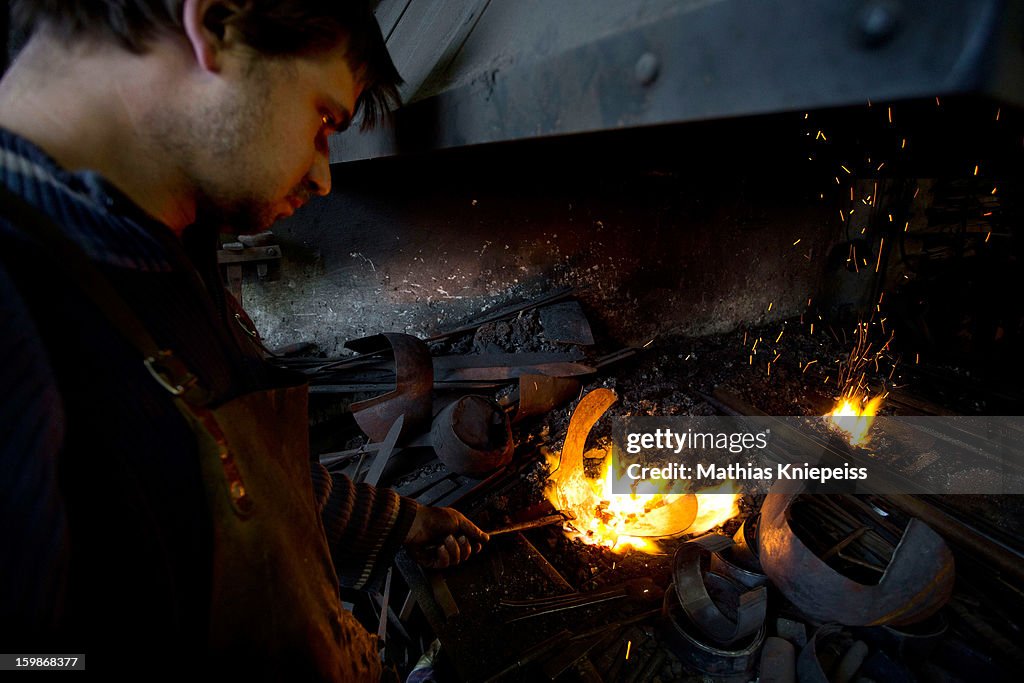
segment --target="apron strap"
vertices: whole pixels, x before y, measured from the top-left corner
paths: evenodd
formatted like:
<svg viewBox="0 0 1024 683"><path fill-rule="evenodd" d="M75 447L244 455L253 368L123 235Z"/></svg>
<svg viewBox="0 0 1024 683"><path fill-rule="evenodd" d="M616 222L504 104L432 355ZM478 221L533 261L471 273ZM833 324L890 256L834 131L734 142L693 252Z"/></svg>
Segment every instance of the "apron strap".
<svg viewBox="0 0 1024 683"><path fill-rule="evenodd" d="M209 403L211 395L200 383L198 377L168 349L160 348L127 304L80 247L63 232L50 217L0 184L0 205L11 226L56 254L60 259L67 273L124 339L140 353L145 367L155 380L173 396L193 406L203 406Z"/></svg>

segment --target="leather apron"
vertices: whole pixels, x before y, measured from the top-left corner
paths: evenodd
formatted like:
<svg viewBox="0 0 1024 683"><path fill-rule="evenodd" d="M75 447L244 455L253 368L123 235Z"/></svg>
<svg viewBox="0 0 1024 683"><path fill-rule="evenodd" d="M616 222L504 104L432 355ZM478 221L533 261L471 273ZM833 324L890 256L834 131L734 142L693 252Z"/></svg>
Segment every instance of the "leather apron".
<svg viewBox="0 0 1024 683"><path fill-rule="evenodd" d="M33 234L61 257L67 272L125 338L140 352L140 358L155 380L166 389L196 436L213 529L213 553L207 665L236 679L359 682L380 680L381 666L375 640L340 603L337 579L313 492L308 444L308 388L306 384L244 394L214 408L206 407L208 398L196 378L175 359L172 351L160 348L106 279L48 217L4 189L0 193L10 223Z"/></svg>
<svg viewBox="0 0 1024 683"><path fill-rule="evenodd" d="M379 681L381 667L372 636L340 605L335 572L311 486L306 385L245 394L211 411L179 405L199 439L202 471L214 528L210 646L219 667L235 673L251 668L254 675L271 680Z"/></svg>

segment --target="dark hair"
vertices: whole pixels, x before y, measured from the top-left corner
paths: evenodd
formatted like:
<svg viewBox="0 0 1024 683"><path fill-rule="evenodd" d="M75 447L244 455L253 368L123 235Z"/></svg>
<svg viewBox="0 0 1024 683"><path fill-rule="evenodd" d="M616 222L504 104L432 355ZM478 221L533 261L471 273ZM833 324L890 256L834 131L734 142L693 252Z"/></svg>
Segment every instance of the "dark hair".
<svg viewBox="0 0 1024 683"><path fill-rule="evenodd" d="M370 128L400 102L398 87L403 81L392 61L368 0L237 0L231 5L213 9L222 16L215 16L238 30L248 46L263 54L271 56L310 55L330 50L346 39L349 64L365 85L356 107L363 129ZM160 33L182 31L182 0L12 0L11 19L13 33L26 37L43 25L65 41L86 35L115 41L129 51L139 54L146 52L149 42Z"/></svg>

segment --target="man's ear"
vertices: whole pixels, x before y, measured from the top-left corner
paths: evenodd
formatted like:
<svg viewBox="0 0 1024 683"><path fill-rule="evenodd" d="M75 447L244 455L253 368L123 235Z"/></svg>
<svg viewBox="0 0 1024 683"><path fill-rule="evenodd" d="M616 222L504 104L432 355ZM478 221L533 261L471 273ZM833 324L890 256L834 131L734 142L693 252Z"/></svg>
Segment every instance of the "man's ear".
<svg viewBox="0 0 1024 683"><path fill-rule="evenodd" d="M214 72L219 71L222 65L222 53L228 46L229 25L231 18L241 11L237 4L223 0L184 0L182 23L197 62L203 69Z"/></svg>

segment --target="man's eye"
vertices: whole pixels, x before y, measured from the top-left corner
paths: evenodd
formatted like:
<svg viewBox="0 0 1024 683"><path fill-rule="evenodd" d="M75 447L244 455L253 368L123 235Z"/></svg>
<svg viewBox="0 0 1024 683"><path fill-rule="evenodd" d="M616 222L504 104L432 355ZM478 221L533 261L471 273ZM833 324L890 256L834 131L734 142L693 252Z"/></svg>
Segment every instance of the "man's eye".
<svg viewBox="0 0 1024 683"><path fill-rule="evenodd" d="M338 131L338 123L331 115L327 114L323 114L321 117L322 125L331 133Z"/></svg>

